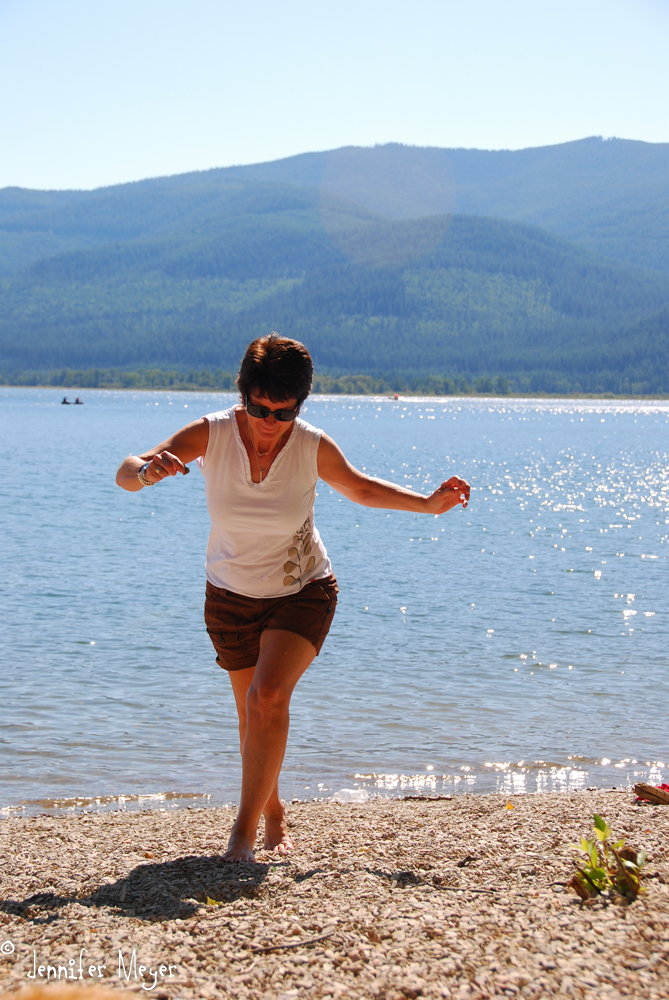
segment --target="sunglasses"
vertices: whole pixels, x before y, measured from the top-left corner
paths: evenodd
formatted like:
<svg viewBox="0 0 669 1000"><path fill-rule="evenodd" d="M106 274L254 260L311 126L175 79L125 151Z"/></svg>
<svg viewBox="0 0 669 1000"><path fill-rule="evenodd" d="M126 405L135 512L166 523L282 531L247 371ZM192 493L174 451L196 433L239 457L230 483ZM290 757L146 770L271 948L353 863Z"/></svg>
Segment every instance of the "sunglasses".
<svg viewBox="0 0 669 1000"><path fill-rule="evenodd" d="M245 406L248 414L256 418L265 419L272 414L277 421L288 422L293 421L299 414L299 406L295 409L284 409L270 410L269 408L251 403L247 396L245 402Z"/></svg>

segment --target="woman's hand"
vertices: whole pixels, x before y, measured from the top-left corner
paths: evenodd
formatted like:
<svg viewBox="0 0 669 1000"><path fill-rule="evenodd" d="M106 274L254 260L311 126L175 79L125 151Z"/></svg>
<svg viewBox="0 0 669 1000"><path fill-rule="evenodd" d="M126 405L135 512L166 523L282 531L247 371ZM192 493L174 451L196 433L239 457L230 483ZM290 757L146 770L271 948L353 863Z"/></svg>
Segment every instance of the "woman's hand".
<svg viewBox="0 0 669 1000"><path fill-rule="evenodd" d="M426 508L427 512L437 515L446 512L459 504L466 508L468 504L470 495L470 485L464 480L454 476L437 488L427 499Z"/></svg>
<svg viewBox="0 0 669 1000"><path fill-rule="evenodd" d="M164 450L153 456L144 475L147 480L155 483L160 481L168 476L173 476L180 472L185 475L190 471L180 458L166 450Z"/></svg>

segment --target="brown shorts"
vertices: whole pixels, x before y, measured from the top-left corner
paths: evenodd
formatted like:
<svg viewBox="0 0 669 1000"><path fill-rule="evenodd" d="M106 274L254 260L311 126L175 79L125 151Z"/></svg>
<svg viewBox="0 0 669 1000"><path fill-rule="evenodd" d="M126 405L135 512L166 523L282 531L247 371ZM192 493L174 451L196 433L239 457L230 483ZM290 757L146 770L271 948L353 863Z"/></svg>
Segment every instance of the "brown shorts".
<svg viewBox="0 0 669 1000"><path fill-rule="evenodd" d="M229 671L244 669L255 666L259 655L261 633L266 629L279 629L294 632L311 642L318 655L331 625L337 602L338 587L334 575L310 582L297 593L275 598L260 599L244 596L219 588L207 581L204 614L207 629L217 654L216 659L220 666Z"/></svg>

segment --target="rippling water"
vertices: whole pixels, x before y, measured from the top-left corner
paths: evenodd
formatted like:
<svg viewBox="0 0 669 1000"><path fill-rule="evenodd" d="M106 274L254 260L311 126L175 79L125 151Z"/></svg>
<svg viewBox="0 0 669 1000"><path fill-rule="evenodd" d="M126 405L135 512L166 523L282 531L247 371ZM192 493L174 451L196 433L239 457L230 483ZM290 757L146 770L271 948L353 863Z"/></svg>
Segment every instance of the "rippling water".
<svg viewBox="0 0 669 1000"><path fill-rule="evenodd" d="M310 400L304 416L333 435L355 465L426 492L456 472L473 484L471 505L440 518L362 509L320 484L316 516L342 589L330 639L296 690L282 788L284 795L311 798L353 784L386 791L530 791L667 780L667 548L669 516L669 403L324 397ZM0 805L44 809L53 804L184 802L226 802L236 798L240 773L234 705L226 675L216 666L202 620L204 552L208 527L200 473L132 496L114 486L115 469L124 454L145 449L193 417L231 404L232 395L132 392L88 392L83 407L64 407L56 390L0 389L4 566L0 586L3 644Z"/></svg>

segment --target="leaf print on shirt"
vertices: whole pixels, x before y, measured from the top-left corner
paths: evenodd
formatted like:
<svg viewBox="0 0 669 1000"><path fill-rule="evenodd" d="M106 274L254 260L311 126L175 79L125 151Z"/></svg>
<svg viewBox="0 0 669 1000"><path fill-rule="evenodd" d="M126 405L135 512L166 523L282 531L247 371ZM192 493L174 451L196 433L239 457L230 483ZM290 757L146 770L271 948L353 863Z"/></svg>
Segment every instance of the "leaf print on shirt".
<svg viewBox="0 0 669 1000"><path fill-rule="evenodd" d="M313 522L311 512L304 523L293 537L292 544L287 553L289 558L282 566L286 575L283 580L283 586L291 586L297 583L302 585L302 575L310 572L315 564L315 556L311 555L312 547Z"/></svg>

